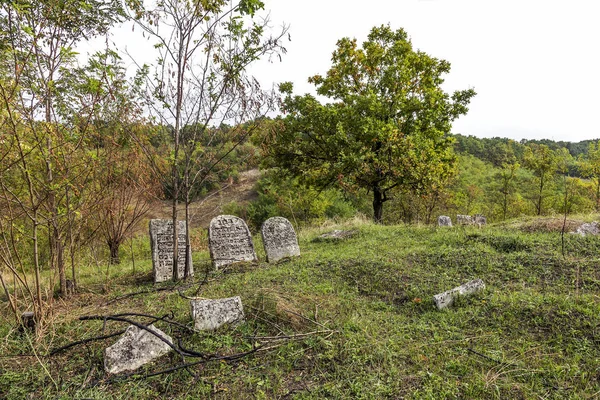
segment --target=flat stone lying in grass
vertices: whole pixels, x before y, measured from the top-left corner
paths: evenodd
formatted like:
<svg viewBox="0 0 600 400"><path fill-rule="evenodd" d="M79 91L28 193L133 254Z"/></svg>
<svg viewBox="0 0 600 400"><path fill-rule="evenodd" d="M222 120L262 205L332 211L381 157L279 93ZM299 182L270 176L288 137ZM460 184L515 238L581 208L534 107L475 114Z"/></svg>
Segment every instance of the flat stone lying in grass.
<svg viewBox="0 0 600 400"><path fill-rule="evenodd" d="M211 258L216 269L238 262L243 262L248 261L253 262L258 260L255 252L251 234L244 220L234 216L228 215L220 215L211 220L209 228L209 247Z"/></svg>
<svg viewBox="0 0 600 400"><path fill-rule="evenodd" d="M232 298L216 299L191 300L191 313L195 329L200 330L214 330L226 324L236 324L241 323L244 319L244 314L241 299L238 295Z"/></svg>
<svg viewBox="0 0 600 400"><path fill-rule="evenodd" d="M448 216L439 216L438 219L438 226L443 226L452 227L452 222L450 217Z"/></svg>
<svg viewBox="0 0 600 400"><path fill-rule="evenodd" d="M151 243L154 283L166 281L172 279L173 271L173 225L172 220L168 220L152 219L149 224ZM178 221L178 277L184 278L186 255L186 221ZM193 276L193 266L189 265L189 276ZM191 253L188 258L191 260Z"/></svg>
<svg viewBox="0 0 600 400"><path fill-rule="evenodd" d="M271 263L276 262L284 258L299 256L300 252L296 233L291 223L286 218L280 217L271 217L262 224L261 233L267 258L267 262Z"/></svg>
<svg viewBox="0 0 600 400"><path fill-rule="evenodd" d="M591 235L598 235L600 232L600 227L598 223L599 222L592 222L590 223L585 223L578 227L575 232L571 232L582 236Z"/></svg>
<svg viewBox="0 0 600 400"><path fill-rule="evenodd" d="M470 295L482 290L485 289L485 285L481 279L477 279L466 283L460 286L448 291L438 294L433 297L434 302L439 309L443 309L452 305L457 297Z"/></svg>
<svg viewBox="0 0 600 400"><path fill-rule="evenodd" d="M335 231L328 232L321 235L316 238L316 241L338 240L342 240L350 238L354 236L357 232L356 230L333 230Z"/></svg>
<svg viewBox="0 0 600 400"><path fill-rule="evenodd" d="M147 363L167 353L172 350L170 346L155 335L143 329L130 325L120 339L111 346L105 349L104 358L104 365L105 371L112 374L116 374L125 371L133 371ZM146 328L172 343L172 339L163 332L151 325Z"/></svg>

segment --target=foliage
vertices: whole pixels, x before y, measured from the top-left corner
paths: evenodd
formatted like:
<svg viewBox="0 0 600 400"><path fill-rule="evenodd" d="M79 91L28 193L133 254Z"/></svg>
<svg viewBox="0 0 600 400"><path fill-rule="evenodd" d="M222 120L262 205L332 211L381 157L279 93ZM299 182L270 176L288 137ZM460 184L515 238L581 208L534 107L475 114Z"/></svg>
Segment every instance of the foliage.
<svg viewBox="0 0 600 400"><path fill-rule="evenodd" d="M451 140L448 136L453 120L467 112L467 105L475 93L472 89L454 92L451 97L441 89L442 75L450 71L450 63L414 50L406 32L401 29L394 31L388 26L380 26L372 29L361 49L356 40L345 38L339 40L332 58L332 66L325 76L317 75L309 79L317 88L317 93L335 101L324 105L311 95L291 96L292 86L288 83L280 86L281 91L287 94L282 109L287 115L283 129L272 136L270 144L271 165L277 166L313 185L323 187L336 183L341 187L366 189L373 192L374 221L381 221L383 203L390 199L389 192L396 188L410 188L417 194L426 193L453 173L454 157L451 150Z"/></svg>

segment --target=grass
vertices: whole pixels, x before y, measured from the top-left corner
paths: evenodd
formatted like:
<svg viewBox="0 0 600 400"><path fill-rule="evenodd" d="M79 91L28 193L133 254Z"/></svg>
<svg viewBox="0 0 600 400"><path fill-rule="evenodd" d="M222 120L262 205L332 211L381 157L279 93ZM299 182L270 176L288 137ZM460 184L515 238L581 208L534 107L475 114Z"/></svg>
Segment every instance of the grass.
<svg viewBox="0 0 600 400"><path fill-rule="evenodd" d="M174 291L151 292L106 304L120 294L152 289L150 261L136 259L136 274L126 262L110 271L109 280L93 266L81 270L81 292L71 300L58 303L53 322L39 339L25 337L12 328L7 317L0 321L0 398L82 398L103 399L140 398L295 398L299 399L348 398L399 398L422 399L465 398L577 398L597 398L600 394L600 279L598 238L566 235L566 255L562 255L560 234L546 227L537 230L514 223L496 227L443 229L411 226L379 226L356 222L346 225L306 229L299 233L302 257L279 264L239 265L224 272L210 271L207 284L199 286L211 261L202 240L195 255L196 284L185 292L190 296L199 288L199 296L211 298L241 295L248 319L238 327L181 337L187 346L207 353L234 354L252 348L248 336L290 335L328 329L335 334L315 334L233 362L215 362L148 379L107 382L102 369L102 352L115 338L79 346L52 357L44 356L52 349L79 339L101 334L103 321L78 321L80 315L138 311L161 316L171 311L177 321L190 325L189 302ZM486 290L472 297L460 299L452 308L438 312L431 296L478 277L486 283ZM357 229L355 236L341 241L315 241L321 233L333 229ZM178 364L178 358L171 354L144 368L147 373ZM254 238L260 260L265 260L259 236ZM106 323L106 333L124 328L117 323ZM156 326L170 333L168 325L157 321Z"/></svg>

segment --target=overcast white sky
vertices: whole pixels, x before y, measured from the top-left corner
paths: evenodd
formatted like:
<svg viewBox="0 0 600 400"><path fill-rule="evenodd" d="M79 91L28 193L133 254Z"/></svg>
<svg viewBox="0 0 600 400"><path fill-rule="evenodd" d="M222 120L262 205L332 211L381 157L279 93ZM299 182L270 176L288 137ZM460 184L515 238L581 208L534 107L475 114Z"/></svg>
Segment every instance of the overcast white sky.
<svg viewBox="0 0 600 400"><path fill-rule="evenodd" d="M373 26L389 23L393 29L403 27L408 33L415 47L435 57L448 60L453 66L446 78L446 91L473 87L478 94L472 101L469 113L455 122L453 132L482 137L501 137L576 141L600 138L599 114L600 106L600 0L368 0L263 0L270 13L274 30L283 23L290 25L291 42L287 43L288 52L281 62L261 63L252 70L265 87L284 81L294 81L296 94L314 93L314 87L306 82L310 75L327 72L336 41L344 36L356 37L361 43ZM139 31L132 33L130 22L121 35L137 36Z"/></svg>

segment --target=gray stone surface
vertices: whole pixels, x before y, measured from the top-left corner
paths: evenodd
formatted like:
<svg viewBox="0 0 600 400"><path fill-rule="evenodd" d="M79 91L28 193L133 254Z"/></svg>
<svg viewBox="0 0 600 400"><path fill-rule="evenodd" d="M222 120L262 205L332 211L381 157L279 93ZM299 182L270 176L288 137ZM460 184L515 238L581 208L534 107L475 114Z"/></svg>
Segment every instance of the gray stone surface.
<svg viewBox="0 0 600 400"><path fill-rule="evenodd" d="M218 299L210 300L212 299L191 300L191 313L195 329L200 330L213 330L218 328L225 324L236 324L241 323L244 319L244 315L242 303L240 297L236 296L231 298Z"/></svg>
<svg viewBox="0 0 600 400"><path fill-rule="evenodd" d="M284 258L289 257L300 256L300 250L296 233L291 223L286 218L280 217L272 217L265 221L260 229L267 258L267 262L272 263Z"/></svg>
<svg viewBox="0 0 600 400"><path fill-rule="evenodd" d="M479 226L479 227L483 226L487 224L487 220L486 217L480 214L475 214L472 219L474 224Z"/></svg>
<svg viewBox="0 0 600 400"><path fill-rule="evenodd" d="M469 215L457 215L457 225L469 225L473 224L473 220L471 216Z"/></svg>
<svg viewBox="0 0 600 400"><path fill-rule="evenodd" d="M358 232L355 230L333 230L335 231L328 232L321 235L316 239L320 240L341 240L349 238L355 235Z"/></svg>
<svg viewBox="0 0 600 400"><path fill-rule="evenodd" d="M237 217L229 215L220 215L211 220L209 228L209 249L213 265L217 268L238 262L251 261L257 261L257 258L249 229L244 221Z"/></svg>
<svg viewBox="0 0 600 400"><path fill-rule="evenodd" d="M147 363L167 353L172 350L170 346L153 334L136 326L130 325L120 339L111 346L105 349L104 356L104 365L105 371L112 374L116 374L125 371L133 371ZM173 342L171 338L163 332L151 325L148 328L170 342Z"/></svg>
<svg viewBox="0 0 600 400"><path fill-rule="evenodd" d="M470 295L482 290L485 289L485 285L481 279L477 279L466 283L460 286L448 291L438 294L433 297L434 302L439 310L451 306L454 302L457 297Z"/></svg>
<svg viewBox="0 0 600 400"><path fill-rule="evenodd" d="M575 233L582 236L591 235L598 235L600 232L600 227L598 223L599 222L593 222L589 223L585 223L580 226L577 228Z"/></svg>
<svg viewBox="0 0 600 400"><path fill-rule="evenodd" d="M439 216L438 219L438 226L443 226L452 227L452 222L450 217L448 216Z"/></svg>
<svg viewBox="0 0 600 400"><path fill-rule="evenodd" d="M154 283L161 282L172 279L173 269L173 227L172 220L152 219L149 224L151 243ZM184 278L185 266L185 260L186 246L185 242L186 226L186 221L178 221L178 274L180 278ZM190 262L189 273L193 277L193 266ZM191 253L189 258L191 261Z"/></svg>

